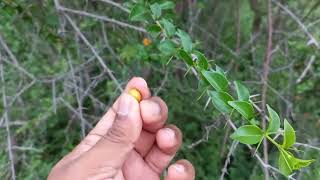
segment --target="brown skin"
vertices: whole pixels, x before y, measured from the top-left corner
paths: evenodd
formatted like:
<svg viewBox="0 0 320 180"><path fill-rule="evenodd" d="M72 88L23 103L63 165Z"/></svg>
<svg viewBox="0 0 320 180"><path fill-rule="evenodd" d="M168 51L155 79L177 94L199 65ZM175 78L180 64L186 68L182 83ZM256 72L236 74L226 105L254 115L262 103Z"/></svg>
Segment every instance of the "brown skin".
<svg viewBox="0 0 320 180"><path fill-rule="evenodd" d="M165 180L195 180L195 171L191 163L186 160L180 160L170 166L169 164L182 144L182 133L176 126L172 125L165 126L168 114L168 109L164 101L158 97L152 97L146 82L141 78L135 78L131 79L127 85L124 93L117 99L113 105L98 123L76 148L57 163L51 171L48 178L50 180L88 180L139 180L143 179L150 180L159 180L163 171L169 166ZM135 88L142 94L142 100L140 103L128 93L131 88Z"/></svg>

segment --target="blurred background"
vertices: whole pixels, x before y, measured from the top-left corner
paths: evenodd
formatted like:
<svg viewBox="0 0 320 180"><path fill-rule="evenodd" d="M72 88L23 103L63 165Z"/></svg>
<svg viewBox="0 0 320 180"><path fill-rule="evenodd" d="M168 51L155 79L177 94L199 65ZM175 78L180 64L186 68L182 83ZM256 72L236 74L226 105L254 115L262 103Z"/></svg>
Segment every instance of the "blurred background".
<svg viewBox="0 0 320 180"><path fill-rule="evenodd" d="M16 178L30 180L45 179L53 165L67 153L88 133L119 94L119 86L123 87L132 76L141 76L145 78L154 94L160 96L167 102L169 109L169 123L175 123L184 133L184 143L176 158L188 158L195 166L197 173L197 179L219 179L224 169L228 170L223 179L252 180L263 179L263 171L259 163L245 145L233 143L229 136L232 131L226 124L225 120L209 103L206 97L198 99L201 94L198 90L198 79L191 73L187 73L187 66L181 60L173 60L167 65L168 59L155 54L152 38L143 32L145 24L128 21L128 9L133 1L89 0L59 0L59 7L51 0L0 0L0 179L13 179L13 171ZM296 130L300 158L317 159L312 165L293 175L294 179L320 179L319 141L320 115L320 73L319 48L320 0L271 0L272 24L272 46L266 97L269 104L280 113L282 118L286 117ZM268 2L260 0L177 0L175 10L172 15L176 24L189 33L210 60L211 65L216 64L226 70L229 80L241 80L249 87L257 104L261 101L263 65L265 60L270 24L268 26ZM275 147L269 146L270 165L277 167L277 155ZM270 172L270 179L286 179L275 172Z"/></svg>

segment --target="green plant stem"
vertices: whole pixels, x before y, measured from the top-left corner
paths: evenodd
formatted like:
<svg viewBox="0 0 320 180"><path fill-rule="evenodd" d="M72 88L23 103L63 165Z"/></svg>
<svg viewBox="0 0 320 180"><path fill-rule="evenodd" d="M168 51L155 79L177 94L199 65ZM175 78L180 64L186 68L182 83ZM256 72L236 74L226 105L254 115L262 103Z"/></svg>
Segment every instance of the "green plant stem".
<svg viewBox="0 0 320 180"><path fill-rule="evenodd" d="M279 150L282 149L281 145L280 145L269 136L267 135L264 136L279 149Z"/></svg>

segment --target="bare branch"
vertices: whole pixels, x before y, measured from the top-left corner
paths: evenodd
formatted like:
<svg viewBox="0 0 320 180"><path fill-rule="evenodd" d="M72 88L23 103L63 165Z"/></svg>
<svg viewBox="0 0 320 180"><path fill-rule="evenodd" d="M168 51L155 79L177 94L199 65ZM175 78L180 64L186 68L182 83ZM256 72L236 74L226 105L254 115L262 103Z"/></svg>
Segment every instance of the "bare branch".
<svg viewBox="0 0 320 180"><path fill-rule="evenodd" d="M71 73L71 77L73 81L73 87L76 94L76 97L78 105L78 109L81 125L80 123L81 127L80 125L81 129L81 134L83 139L84 138L86 133L85 132L85 120L83 116L82 107L83 109L82 104L82 100L80 99L79 90L78 92L77 82L74 71L73 66L71 60L70 54L71 53L67 52L67 61L69 65Z"/></svg>
<svg viewBox="0 0 320 180"><path fill-rule="evenodd" d="M127 8L124 7L120 4L110 0L96 0L99 1L104 2L116 7L122 10L127 13L131 13L130 12Z"/></svg>
<svg viewBox="0 0 320 180"><path fill-rule="evenodd" d="M114 82L117 86L118 89L122 92L123 92L123 89L118 81L115 77L112 72L104 62L103 60L95 49L87 39L82 33L80 30L73 21L67 14L64 14L66 18L74 29L79 36L85 43L88 46L92 52L96 57L103 68L107 72L110 77Z"/></svg>
<svg viewBox="0 0 320 180"><path fill-rule="evenodd" d="M268 40L266 49L265 54L265 56L263 68L263 77L262 82L263 80L262 91L262 110L263 114L265 114L266 106L267 86L269 71L271 62L272 50L273 27L272 6L271 0L268 0ZM268 142L266 138L264 138L263 141L263 145L264 163L268 165ZM267 168L264 168L264 170L265 180L269 180L269 173ZM265 130L266 128L266 118L262 117L262 129Z"/></svg>
<svg viewBox="0 0 320 180"><path fill-rule="evenodd" d="M227 172L227 167L230 162L230 159L234 152L234 151L236 148L239 142L237 141L233 141L230 148L226 159L224 165L223 169L222 170L221 169L222 173L220 177L220 180L224 180L224 177Z"/></svg>
<svg viewBox="0 0 320 180"><path fill-rule="evenodd" d="M0 53L0 71L2 91L2 99L4 110L4 119L6 128L7 136L7 146L8 154L10 162L11 175L11 179L14 180L16 179L14 156L12 148L11 135L9 123L10 122L8 112L8 106L6 94L6 89L4 76L3 67L3 59Z"/></svg>
<svg viewBox="0 0 320 180"><path fill-rule="evenodd" d="M312 145L301 143L297 142L293 145L298 146L303 146L308 148L313 149L320 151L320 148L318 147L316 147Z"/></svg>
<svg viewBox="0 0 320 180"><path fill-rule="evenodd" d="M309 44L315 44L317 48L320 48L320 46L318 42L314 36L308 31L308 29L300 20L293 12L283 5L277 0L272 0L272 2L278 6L290 16L292 17L292 19L296 21L303 31L309 38L310 39L308 43Z"/></svg>
<svg viewBox="0 0 320 180"><path fill-rule="evenodd" d="M112 18L106 17L108 16L103 16L90 13L89 13L85 11L78 10L67 8L59 5L57 6L56 6L58 11L66 12L83 16L85 16L93 18L104 21L111 23L116 24L123 27L128 28L130 28L136 30L140 32L146 33L147 31L143 28L139 27L123 22L117 20Z"/></svg>
<svg viewBox="0 0 320 180"><path fill-rule="evenodd" d="M315 59L315 55L312 55L306 67L302 73L296 81L296 84L299 84L303 79L311 68L313 63L314 63Z"/></svg>
<svg viewBox="0 0 320 180"><path fill-rule="evenodd" d="M2 37L0 33L0 44L4 49L9 56L10 58L13 62L11 62L7 60L4 58L2 58L2 62L3 61L9 64L10 64L18 69L23 73L30 77L30 78L34 80L35 79L37 79L33 76L35 75L33 75L26 70L20 65L19 64L18 60L17 59L8 46Z"/></svg>
<svg viewBox="0 0 320 180"><path fill-rule="evenodd" d="M189 149L191 149L200 144L204 142L207 142L209 138L210 134L210 133L212 129L213 128L217 129L217 125L216 125L218 121L214 121L214 122L206 126L205 127L205 133L204 133L202 138L193 143L189 145L188 146Z"/></svg>

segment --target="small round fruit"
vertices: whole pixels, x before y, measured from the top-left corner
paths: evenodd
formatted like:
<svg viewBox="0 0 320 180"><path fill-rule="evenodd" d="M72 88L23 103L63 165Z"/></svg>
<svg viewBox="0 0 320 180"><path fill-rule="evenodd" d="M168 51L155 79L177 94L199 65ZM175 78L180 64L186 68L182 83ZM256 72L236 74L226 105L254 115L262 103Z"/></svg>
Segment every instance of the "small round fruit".
<svg viewBox="0 0 320 180"><path fill-rule="evenodd" d="M150 39L146 38L144 38L143 41L143 45L145 46L149 46L152 42Z"/></svg>
<svg viewBox="0 0 320 180"><path fill-rule="evenodd" d="M141 93L139 92L140 91L134 88L130 90L129 89L129 94L135 98L139 103L142 99Z"/></svg>

